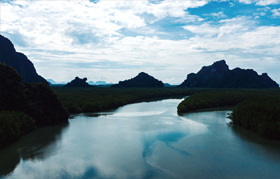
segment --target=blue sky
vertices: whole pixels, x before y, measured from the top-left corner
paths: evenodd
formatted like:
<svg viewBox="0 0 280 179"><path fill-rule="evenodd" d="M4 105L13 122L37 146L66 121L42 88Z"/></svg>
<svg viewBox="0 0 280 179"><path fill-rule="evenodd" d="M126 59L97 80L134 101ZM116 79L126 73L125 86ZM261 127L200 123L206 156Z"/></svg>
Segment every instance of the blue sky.
<svg viewBox="0 0 280 179"><path fill-rule="evenodd" d="M25 53L34 64L38 73L47 79L52 79L59 82L72 80L76 76L87 77L89 81L99 81L116 82L136 76L139 72L143 71L148 73L164 82L174 84L182 82L190 72L196 72L203 66L209 65L224 58L231 69L238 67L255 70L260 74L266 72L271 78L280 83L280 0L238 0L232 1L218 0L152 1L139 0L133 1L90 1L86 0L78 1L57 0L41 1L28 0L10 1L1 0L1 17L0 32L14 43L16 50Z"/></svg>

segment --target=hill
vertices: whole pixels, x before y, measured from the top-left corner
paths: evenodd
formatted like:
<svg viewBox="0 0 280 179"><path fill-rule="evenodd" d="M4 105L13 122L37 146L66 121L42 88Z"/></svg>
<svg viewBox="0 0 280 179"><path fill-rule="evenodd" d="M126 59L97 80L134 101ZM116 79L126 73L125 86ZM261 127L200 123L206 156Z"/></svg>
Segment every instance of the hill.
<svg viewBox="0 0 280 179"><path fill-rule="evenodd" d="M64 87L90 87L90 85L86 82L87 80L87 78L84 78L82 79L78 77L75 77L75 79L71 81L72 82L66 84Z"/></svg>
<svg viewBox="0 0 280 179"><path fill-rule="evenodd" d="M271 79L266 73L259 75L254 70L250 69L245 69L237 68L230 70L225 60L221 60L216 62L209 66L205 66L197 73L191 73L187 75L187 79L181 84L177 87L191 87L214 88L277 88L280 86L276 82Z"/></svg>
<svg viewBox="0 0 280 179"><path fill-rule="evenodd" d="M32 62L22 53L16 52L14 46L9 39L5 38L4 36L0 35L0 62L1 62L16 69L16 70L20 75L22 78L22 83L27 82L31 83L36 82L36 83L46 81L44 78L37 74L37 73Z"/></svg>
<svg viewBox="0 0 280 179"><path fill-rule="evenodd" d="M162 81L160 81L149 75L147 73L141 72L135 77L128 80L122 81L121 81L117 84L110 86L113 87L164 87L164 85Z"/></svg>
<svg viewBox="0 0 280 179"><path fill-rule="evenodd" d="M41 126L50 125L61 122L67 122L69 115L63 107L57 97L51 89L47 82L39 83L27 83L23 84L21 83L22 79L15 69L7 65L0 63L0 130L0 148L5 146L19 139L23 135L32 131L37 127Z"/></svg>

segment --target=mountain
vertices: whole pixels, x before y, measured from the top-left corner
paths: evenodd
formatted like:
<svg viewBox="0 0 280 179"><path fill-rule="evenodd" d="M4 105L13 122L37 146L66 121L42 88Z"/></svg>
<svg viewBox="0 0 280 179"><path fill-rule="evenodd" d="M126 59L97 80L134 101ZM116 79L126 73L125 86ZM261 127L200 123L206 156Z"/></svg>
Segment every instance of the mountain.
<svg viewBox="0 0 280 179"><path fill-rule="evenodd" d="M9 39L5 38L4 36L0 35L0 62L1 62L16 69L16 70L20 75L22 78L22 83L27 82L31 83L36 82L36 83L46 81L44 78L37 74L37 73L32 62L22 53L16 52L14 46Z"/></svg>
<svg viewBox="0 0 280 179"><path fill-rule="evenodd" d="M88 84L92 85L96 85L95 84L93 81L89 81Z"/></svg>
<svg viewBox="0 0 280 179"><path fill-rule="evenodd" d="M46 79L47 81L48 82L52 84L56 84L58 83L51 79Z"/></svg>
<svg viewBox="0 0 280 179"><path fill-rule="evenodd" d="M82 79L78 77L75 77L75 79L71 81L72 82L66 84L64 87L90 87L90 85L86 82L87 80L87 78L84 78Z"/></svg>
<svg viewBox="0 0 280 179"><path fill-rule="evenodd" d="M254 70L250 69L245 69L237 68L230 70L225 60L215 62L209 66L205 66L197 73L191 73L187 75L187 79L181 84L177 87L191 87L214 88L276 88L280 86L274 81L265 73L258 75Z"/></svg>
<svg viewBox="0 0 280 179"><path fill-rule="evenodd" d="M92 81L87 82L91 85L109 85L113 83L108 83L105 81L98 81L94 82Z"/></svg>
<svg viewBox="0 0 280 179"><path fill-rule="evenodd" d="M94 84L99 85L107 85L108 83L104 81L96 81L96 83Z"/></svg>
<svg viewBox="0 0 280 179"><path fill-rule="evenodd" d="M149 75L147 73L141 72L135 77L131 79L123 81L121 81L117 84L110 86L113 87L164 87L164 85L162 81L160 81Z"/></svg>

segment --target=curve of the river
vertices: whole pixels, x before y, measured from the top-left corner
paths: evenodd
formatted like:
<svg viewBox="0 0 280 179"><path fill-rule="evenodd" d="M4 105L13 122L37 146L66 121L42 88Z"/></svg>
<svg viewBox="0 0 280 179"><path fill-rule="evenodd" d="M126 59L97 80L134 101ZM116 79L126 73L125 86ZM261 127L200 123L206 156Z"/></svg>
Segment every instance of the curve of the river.
<svg viewBox="0 0 280 179"><path fill-rule="evenodd" d="M18 142L0 151L0 178L59 178L111 178L115 179L136 178L234 178L280 178L280 142L275 140L267 140L256 134L238 127L227 125L231 121L226 118L228 111L214 111L191 113L181 116L177 115L176 108L180 101L178 98L158 101L132 104L121 107L114 111L108 112L87 114L72 116L67 125L61 125L39 129L25 136Z"/></svg>

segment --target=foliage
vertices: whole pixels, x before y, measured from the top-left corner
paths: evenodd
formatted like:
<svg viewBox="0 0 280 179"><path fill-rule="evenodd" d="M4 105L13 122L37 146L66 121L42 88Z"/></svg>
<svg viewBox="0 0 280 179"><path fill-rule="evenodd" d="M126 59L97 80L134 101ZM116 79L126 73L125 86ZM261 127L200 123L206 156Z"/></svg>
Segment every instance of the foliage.
<svg viewBox="0 0 280 179"><path fill-rule="evenodd" d="M23 135L28 133L36 128L35 121L34 119L22 112L14 111L1 111L0 114L0 148L5 146L17 140Z"/></svg>
<svg viewBox="0 0 280 179"><path fill-rule="evenodd" d="M11 111L15 113L11 113L5 112L1 115L1 130L8 133L4 135L0 135L0 140L4 144L10 143L6 141L14 141L29 131L33 130L33 127L28 127L28 125L34 126L33 125L32 121L36 123L36 126L41 126L53 124L60 122L64 122L68 121L69 115L60 102L55 94L46 82L40 83L29 83L21 84L21 78L19 74L13 68L2 63L0 63L0 111ZM30 116L32 119L31 121Z"/></svg>
<svg viewBox="0 0 280 179"><path fill-rule="evenodd" d="M267 137L280 139L280 94L276 95L268 95L247 100L237 105L233 110L231 117L233 123L241 126L245 128L259 133Z"/></svg>
<svg viewBox="0 0 280 179"><path fill-rule="evenodd" d="M138 102L142 100L157 98L162 98L181 97L193 94L198 91L206 90L204 89L199 89L191 88L193 89L181 88L121 88L106 88L102 87L88 88L72 88L52 87L53 91L57 94L58 98L62 101L63 106L67 109L69 113L92 112L101 111L105 110L112 109L131 103Z"/></svg>
<svg viewBox="0 0 280 179"><path fill-rule="evenodd" d="M0 107L0 111L2 110L14 108L17 110L21 107L17 105L21 102L20 99L21 83L20 85L21 80L21 76L17 73L15 69L8 66L2 63L0 63ZM18 104L14 104L16 100Z"/></svg>
<svg viewBox="0 0 280 179"><path fill-rule="evenodd" d="M34 83L30 84L26 82L23 86L24 92L24 98L25 104L23 110L24 112L32 117L36 120L36 125L39 126L48 125L67 121L69 116L67 112L62 106L61 102L58 100L56 95L48 85L44 83Z"/></svg>
<svg viewBox="0 0 280 179"><path fill-rule="evenodd" d="M178 105L177 109L179 113L192 111L200 109L216 107L229 106L237 105L239 103L254 96L261 95L261 91L251 90L232 90L234 89L228 90L217 89L211 91L211 90L203 92L199 92L187 98Z"/></svg>
<svg viewBox="0 0 280 179"><path fill-rule="evenodd" d="M280 139L280 89L253 90L221 90L220 90L201 92L196 93L187 98L179 104L177 108L179 113L192 111L200 109L216 107L229 106L235 106L230 116L234 124L241 126L245 128L259 133L267 137Z"/></svg>

